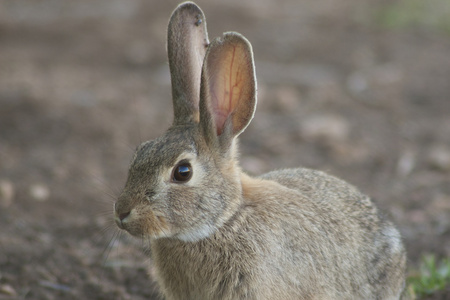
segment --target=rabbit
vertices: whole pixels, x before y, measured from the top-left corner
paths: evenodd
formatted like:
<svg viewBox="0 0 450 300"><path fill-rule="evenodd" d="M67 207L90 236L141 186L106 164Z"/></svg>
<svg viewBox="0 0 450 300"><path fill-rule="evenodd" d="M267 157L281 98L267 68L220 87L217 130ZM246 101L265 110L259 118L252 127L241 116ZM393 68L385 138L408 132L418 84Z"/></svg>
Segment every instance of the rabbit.
<svg viewBox="0 0 450 300"><path fill-rule="evenodd" d="M404 288L406 256L400 235L392 223L383 216L370 199L348 183L319 171L304 168L273 171L258 177L251 177L242 171L238 162L238 137L253 119L256 105L256 82L252 47L245 37L236 32L227 32L209 43L204 13L195 3L185 1L174 10L168 25L168 54L171 77L174 115L173 124L162 137L142 143L137 149L132 160L125 186L113 207L116 225L131 235L149 242L155 278L165 299L171 300L192 299L284 299L399 299Z"/></svg>

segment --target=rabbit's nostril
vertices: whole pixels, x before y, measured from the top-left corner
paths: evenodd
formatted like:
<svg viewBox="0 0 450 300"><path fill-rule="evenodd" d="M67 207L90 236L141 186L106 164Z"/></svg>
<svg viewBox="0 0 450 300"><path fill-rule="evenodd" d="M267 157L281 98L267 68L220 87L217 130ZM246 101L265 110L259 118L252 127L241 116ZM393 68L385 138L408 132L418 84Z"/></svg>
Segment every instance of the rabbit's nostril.
<svg viewBox="0 0 450 300"><path fill-rule="evenodd" d="M122 222L130 213L131 212L125 212L127 213L123 213L119 214L119 218Z"/></svg>

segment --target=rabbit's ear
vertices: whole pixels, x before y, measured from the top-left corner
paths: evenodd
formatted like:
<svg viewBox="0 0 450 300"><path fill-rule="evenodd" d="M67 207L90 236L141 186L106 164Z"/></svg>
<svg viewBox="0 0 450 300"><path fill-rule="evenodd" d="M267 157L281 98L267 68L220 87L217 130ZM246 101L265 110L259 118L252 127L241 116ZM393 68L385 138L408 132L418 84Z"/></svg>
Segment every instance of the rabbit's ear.
<svg viewBox="0 0 450 300"><path fill-rule="evenodd" d="M199 102L201 70L208 43L209 43L207 34L206 21L202 10L195 4L191 2L186 2L179 5L173 12L168 25L168 43L167 45L170 71L171 75L173 104L174 108L174 124L183 124L199 121Z"/></svg>
<svg viewBox="0 0 450 300"><path fill-rule="evenodd" d="M252 50L251 45L245 37L237 33L230 32L224 34L223 38L217 38L210 44L203 64L200 107L200 122L205 123L203 127L212 127L213 131L215 130L215 135L222 139L222 134L227 141L240 134L247 126L253 117L256 105L256 82Z"/></svg>

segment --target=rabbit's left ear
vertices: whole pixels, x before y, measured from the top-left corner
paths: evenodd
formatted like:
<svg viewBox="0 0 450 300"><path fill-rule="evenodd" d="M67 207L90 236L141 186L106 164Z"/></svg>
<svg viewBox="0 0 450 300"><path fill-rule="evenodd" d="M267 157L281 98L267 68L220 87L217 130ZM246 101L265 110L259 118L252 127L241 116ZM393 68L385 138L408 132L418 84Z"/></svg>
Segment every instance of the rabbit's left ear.
<svg viewBox="0 0 450 300"><path fill-rule="evenodd" d="M252 49L250 44L245 37L237 33L230 32L224 34L223 38L216 38L210 45L206 54L203 65L201 86L200 109L200 122L203 123L203 127L210 127L220 139L223 134L227 140L240 134L248 125L253 117L256 105L256 82ZM212 130L208 130L210 135Z"/></svg>
<svg viewBox="0 0 450 300"><path fill-rule="evenodd" d="M192 2L184 2L175 9L169 21L167 46L172 86L172 92L174 111L174 124L185 124L199 121L199 112L200 82L202 65L208 44L208 37L205 18L203 12L197 5Z"/></svg>

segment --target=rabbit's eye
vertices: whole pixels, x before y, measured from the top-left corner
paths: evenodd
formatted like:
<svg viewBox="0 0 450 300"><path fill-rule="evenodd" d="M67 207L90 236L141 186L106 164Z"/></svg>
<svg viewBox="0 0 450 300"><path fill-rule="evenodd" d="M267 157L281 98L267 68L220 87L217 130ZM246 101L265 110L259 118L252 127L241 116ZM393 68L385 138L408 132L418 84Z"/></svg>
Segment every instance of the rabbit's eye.
<svg viewBox="0 0 450 300"><path fill-rule="evenodd" d="M192 176L192 168L190 164L188 162L182 161L173 169L173 174L172 178L173 182L186 182L190 180Z"/></svg>

